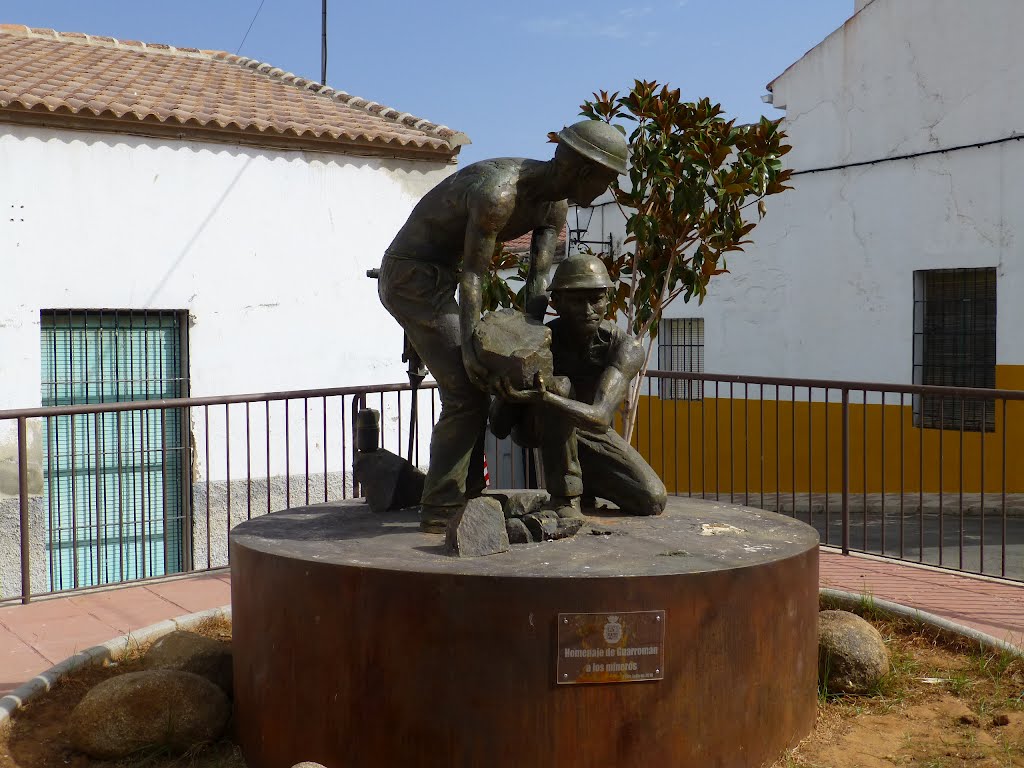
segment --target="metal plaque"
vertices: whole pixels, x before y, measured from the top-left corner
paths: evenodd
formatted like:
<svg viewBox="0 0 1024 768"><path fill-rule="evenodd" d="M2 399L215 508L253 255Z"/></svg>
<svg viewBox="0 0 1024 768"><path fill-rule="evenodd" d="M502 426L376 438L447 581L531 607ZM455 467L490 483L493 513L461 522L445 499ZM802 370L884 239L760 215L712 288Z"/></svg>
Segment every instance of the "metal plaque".
<svg viewBox="0 0 1024 768"><path fill-rule="evenodd" d="M611 683L659 680L664 678L664 642L666 614L664 610L650 611L594 613L559 613L558 618L556 676L557 684Z"/></svg>

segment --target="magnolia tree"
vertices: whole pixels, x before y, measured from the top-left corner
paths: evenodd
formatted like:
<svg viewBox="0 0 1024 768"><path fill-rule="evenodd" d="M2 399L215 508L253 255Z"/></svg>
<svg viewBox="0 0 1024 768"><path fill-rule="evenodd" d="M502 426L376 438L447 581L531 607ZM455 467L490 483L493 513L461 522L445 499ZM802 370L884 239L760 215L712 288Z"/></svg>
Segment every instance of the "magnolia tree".
<svg viewBox="0 0 1024 768"><path fill-rule="evenodd" d="M764 118L753 124L739 126L724 117L722 107L705 98L697 102L681 101L680 90L638 80L626 95L601 91L582 105L582 115L622 127L630 146L629 181L617 180L610 189L627 222L623 254L601 254L617 287L610 302L609 319L621 319L632 334L646 343L645 367L633 383L625 407L625 434L628 440L635 425L638 404L663 312L675 299L703 301L713 278L728 272L726 258L752 241L748 237L765 213L764 198L784 191L792 171L782 169L781 157L790 150L778 122ZM516 306L517 294L494 272L487 282L492 306ZM496 250L494 268L513 268L509 255Z"/></svg>

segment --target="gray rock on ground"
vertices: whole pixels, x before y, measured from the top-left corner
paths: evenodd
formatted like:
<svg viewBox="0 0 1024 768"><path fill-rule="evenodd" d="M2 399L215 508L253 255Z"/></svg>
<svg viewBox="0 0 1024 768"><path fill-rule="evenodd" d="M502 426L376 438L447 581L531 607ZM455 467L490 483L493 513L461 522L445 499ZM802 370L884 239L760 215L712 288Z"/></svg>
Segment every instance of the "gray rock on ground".
<svg viewBox="0 0 1024 768"><path fill-rule="evenodd" d="M515 518L539 511L550 498L549 494L544 490L497 489L484 491L485 496L498 500L501 504L506 518Z"/></svg>
<svg viewBox="0 0 1024 768"><path fill-rule="evenodd" d="M818 654L819 684L829 693L864 694L873 692L881 680L890 671L890 659L888 650L879 632L867 621L850 612L835 610L819 612L819 650Z"/></svg>
<svg viewBox="0 0 1024 768"><path fill-rule="evenodd" d="M534 387L535 378L538 373L548 382L553 379L553 361L551 351L551 331L541 323L516 310L500 309L485 314L474 331L473 341L479 360L491 373L503 378L508 377L515 388L530 389Z"/></svg>
<svg viewBox="0 0 1024 768"><path fill-rule="evenodd" d="M143 657L143 666L147 669L166 669L190 672L205 678L216 685L230 697L232 693L232 653L229 645L196 633L179 630L166 634L154 642Z"/></svg>
<svg viewBox="0 0 1024 768"><path fill-rule="evenodd" d="M197 745L216 741L221 737L231 714L230 702L222 690L206 679L192 673L172 670L146 670L113 677L93 687L78 704L69 717L67 731L74 748L92 757L105 760L118 759L147 748L163 748L175 753L183 753Z"/></svg>
<svg viewBox="0 0 1024 768"><path fill-rule="evenodd" d="M478 557L508 551L510 547L505 518L500 503L495 499L482 496L471 500L449 521L446 533L446 547L450 555L461 557Z"/></svg>
<svg viewBox="0 0 1024 768"><path fill-rule="evenodd" d="M374 451L357 453L354 462L353 473L354 481L362 485L363 493L372 512L379 513L418 505L421 499L425 475L404 458L384 449L378 449Z"/></svg>
<svg viewBox="0 0 1024 768"><path fill-rule="evenodd" d="M581 518L561 518L549 511L542 511L529 514L522 518L534 541L552 541L572 537L581 530L586 521Z"/></svg>
<svg viewBox="0 0 1024 768"><path fill-rule="evenodd" d="M522 520L518 518L507 518L505 522L507 534L511 545L532 543L534 540L530 531Z"/></svg>

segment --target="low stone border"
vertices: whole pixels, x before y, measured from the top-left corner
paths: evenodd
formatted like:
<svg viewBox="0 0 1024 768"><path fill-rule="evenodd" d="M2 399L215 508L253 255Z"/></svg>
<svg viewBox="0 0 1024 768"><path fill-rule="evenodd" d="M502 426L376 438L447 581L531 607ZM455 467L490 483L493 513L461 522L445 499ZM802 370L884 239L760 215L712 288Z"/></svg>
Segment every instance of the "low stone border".
<svg viewBox="0 0 1024 768"><path fill-rule="evenodd" d="M820 595L835 601L842 607L848 609L862 606L866 603L883 614L888 614L901 618L919 622L932 627L942 632L971 640L987 649L1009 653L1024 658L1024 649L1006 641L952 621L946 618L867 594L851 592L822 587L818 590Z"/></svg>
<svg viewBox="0 0 1024 768"><path fill-rule="evenodd" d="M231 618L231 609L230 605L185 615L177 618L162 621L81 651L34 677L0 699L0 737L6 736L10 728L12 715L35 697L51 689L58 680L77 669L89 665L97 665L120 659L131 649L177 630L191 630L210 618Z"/></svg>

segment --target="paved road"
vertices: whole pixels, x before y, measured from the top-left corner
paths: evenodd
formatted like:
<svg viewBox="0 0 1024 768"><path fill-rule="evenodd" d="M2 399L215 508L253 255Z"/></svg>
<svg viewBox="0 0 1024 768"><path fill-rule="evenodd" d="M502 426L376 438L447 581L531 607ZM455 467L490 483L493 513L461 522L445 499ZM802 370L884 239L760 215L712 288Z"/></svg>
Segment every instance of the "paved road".
<svg viewBox="0 0 1024 768"><path fill-rule="evenodd" d="M852 550L900 558L902 545L902 559L934 565L941 565L971 572L1024 581L1024 517L1007 517L1005 521L998 515L964 515L962 521L958 512L947 512L941 516L936 512L904 514L903 520L898 511L890 513L870 512L866 516L861 512L851 512L849 545ZM827 527L824 513L816 513L809 522L806 512L796 514L798 518L811 523L818 531L823 543L839 547L842 542L841 516L838 510L830 513Z"/></svg>

